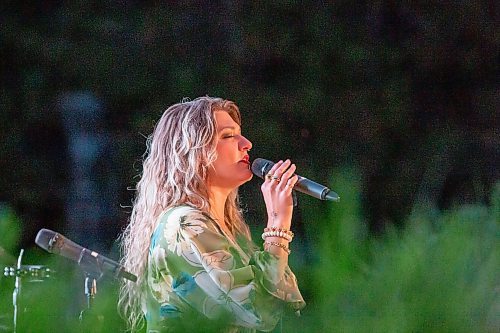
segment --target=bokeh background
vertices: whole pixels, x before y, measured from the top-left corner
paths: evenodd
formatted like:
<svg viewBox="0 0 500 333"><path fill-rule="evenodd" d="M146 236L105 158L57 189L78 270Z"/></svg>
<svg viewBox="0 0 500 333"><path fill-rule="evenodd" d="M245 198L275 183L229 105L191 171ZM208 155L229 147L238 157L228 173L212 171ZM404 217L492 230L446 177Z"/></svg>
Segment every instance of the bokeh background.
<svg viewBox="0 0 500 333"><path fill-rule="evenodd" d="M325 203L300 195L293 225L297 235L290 261L309 305L300 318L285 317L282 330L296 332L496 332L500 330L499 131L499 5L494 1L415 2L369 1L9 1L0 6L0 266L12 267L24 248L23 265L45 265L57 271L56 277L39 280L24 277L24 312L18 316L26 331L52 331L50 318L69 329L83 329L76 315L82 307L83 279L75 265L37 249L33 239L40 228L57 230L78 243L118 260L117 238L126 225L148 135L165 108L187 97L216 96L236 101L243 113L243 132L253 143L252 156L276 160L289 157L296 163L300 174L332 187L342 197L341 203ZM107 316L91 331L123 329L114 312L117 282L103 277L96 307ZM265 216L257 178L241 188L243 205L252 230L258 238ZM0 277L0 330L12 331L14 277ZM46 307L49 292L59 303Z"/></svg>

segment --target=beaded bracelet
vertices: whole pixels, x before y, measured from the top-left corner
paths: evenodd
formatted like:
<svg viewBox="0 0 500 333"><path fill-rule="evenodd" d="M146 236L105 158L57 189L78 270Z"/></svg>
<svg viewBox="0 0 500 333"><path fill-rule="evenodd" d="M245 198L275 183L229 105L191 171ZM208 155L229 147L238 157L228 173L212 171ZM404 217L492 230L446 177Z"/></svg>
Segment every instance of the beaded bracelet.
<svg viewBox="0 0 500 333"><path fill-rule="evenodd" d="M288 246L285 245L281 243L277 242L266 242L268 241L264 242L264 245L272 245L278 247L282 249L288 254L292 253Z"/></svg>
<svg viewBox="0 0 500 333"><path fill-rule="evenodd" d="M266 232L262 233L262 239L265 240L266 240L267 237L279 237L284 239L288 241L289 242L291 242L293 238L289 233L282 231L264 231Z"/></svg>
<svg viewBox="0 0 500 333"><path fill-rule="evenodd" d="M290 230L280 228L276 227L266 227L264 230L264 232L276 231L285 233L289 235L292 239L294 237L294 233Z"/></svg>

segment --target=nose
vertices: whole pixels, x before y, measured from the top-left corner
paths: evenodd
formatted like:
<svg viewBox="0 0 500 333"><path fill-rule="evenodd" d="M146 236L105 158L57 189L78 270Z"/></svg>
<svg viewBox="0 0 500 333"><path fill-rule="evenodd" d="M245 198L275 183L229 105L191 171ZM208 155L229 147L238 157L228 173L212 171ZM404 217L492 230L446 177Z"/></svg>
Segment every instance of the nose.
<svg viewBox="0 0 500 333"><path fill-rule="evenodd" d="M252 147L252 142L247 139L247 138L242 135L241 138L239 145L240 150L245 151L247 151L251 149Z"/></svg>

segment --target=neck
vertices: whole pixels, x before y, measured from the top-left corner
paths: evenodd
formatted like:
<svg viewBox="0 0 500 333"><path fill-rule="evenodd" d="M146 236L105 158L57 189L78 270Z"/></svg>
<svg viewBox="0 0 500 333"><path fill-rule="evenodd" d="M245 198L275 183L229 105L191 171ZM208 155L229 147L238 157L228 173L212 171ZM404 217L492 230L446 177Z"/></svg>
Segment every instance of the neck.
<svg viewBox="0 0 500 333"><path fill-rule="evenodd" d="M209 198L210 206L210 212L211 216L215 219L221 228L228 229L224 219L224 212L225 204L230 192L226 189L222 189L217 187L210 187L210 194Z"/></svg>

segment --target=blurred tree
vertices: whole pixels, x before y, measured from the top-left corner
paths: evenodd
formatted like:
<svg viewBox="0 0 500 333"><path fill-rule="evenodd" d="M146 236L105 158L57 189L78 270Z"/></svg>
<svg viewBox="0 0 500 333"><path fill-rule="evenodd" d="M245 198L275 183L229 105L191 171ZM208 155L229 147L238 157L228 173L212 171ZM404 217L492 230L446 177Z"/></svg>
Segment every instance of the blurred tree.
<svg viewBox="0 0 500 333"><path fill-rule="evenodd" d="M498 46L497 11L493 1L473 1L466 3L399 3L392 1L362 2L308 3L282 1L140 2L61 1L48 3L7 1L2 4L0 35L2 129L0 139L2 156L0 168L11 175L0 180L0 199L13 204L27 222L60 226L64 220L62 207L67 189L67 164L59 152L66 149L60 122L54 112L53 102L62 91L83 89L92 91L109 106L105 125L116 153L115 167L109 171L121 179L115 204L128 205L132 196L127 187L133 187L144 147L144 139L164 108L186 96L217 95L236 100L244 115L244 131L254 141L254 155L274 159L289 157L296 161L302 173L328 183L332 168L348 164L359 167L362 178L363 212L369 219L372 231L381 230L388 224L401 223L416 205L445 208L461 203L487 202L492 185L498 177ZM116 235L126 222L127 215L124 211L117 225ZM256 221L264 217L249 207ZM24 242L32 241L33 231L23 237ZM251 197L258 195L258 191L247 191Z"/></svg>

